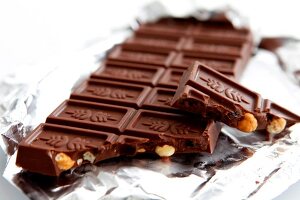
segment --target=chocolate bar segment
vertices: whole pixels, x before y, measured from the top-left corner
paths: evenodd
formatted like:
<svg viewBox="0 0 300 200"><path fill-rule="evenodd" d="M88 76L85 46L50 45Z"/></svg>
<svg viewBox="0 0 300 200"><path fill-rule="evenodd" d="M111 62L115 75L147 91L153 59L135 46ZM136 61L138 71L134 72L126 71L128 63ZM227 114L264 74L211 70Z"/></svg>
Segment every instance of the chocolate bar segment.
<svg viewBox="0 0 300 200"><path fill-rule="evenodd" d="M140 50L151 49L152 52L167 52L176 50L180 50L185 41L186 40L182 37L177 36L179 37L173 36L175 37L157 36L149 34L135 34L134 36L128 39L124 42L122 46L126 48L133 48L136 50Z"/></svg>
<svg viewBox="0 0 300 200"><path fill-rule="evenodd" d="M134 49L135 46L126 45L126 48L118 46L114 50L109 53L108 58L110 60L116 61L120 61L132 63L137 63L153 65L168 67L173 59L175 55L175 52L162 53L164 52L159 53L147 50L138 50Z"/></svg>
<svg viewBox="0 0 300 200"><path fill-rule="evenodd" d="M97 130L102 131L111 131L115 133L119 133L123 131L124 127L129 121L135 110L131 108L124 107L106 104L74 100L66 100L49 115L45 123L54 123L58 124Z"/></svg>
<svg viewBox="0 0 300 200"><path fill-rule="evenodd" d="M233 76L237 78L240 77L241 73L243 69L243 66L240 59L238 58L230 58L232 57L224 58L218 58L218 56L195 54L181 52L176 55L176 56L171 65L171 67L183 69L187 69L190 66L196 61L198 61L206 65L211 67L216 70L224 74Z"/></svg>
<svg viewBox="0 0 300 200"><path fill-rule="evenodd" d="M147 23L149 24L144 24L140 26L138 30L136 30L136 33L141 34L149 34L158 36L179 37L186 35L191 27L192 26L187 23L180 23L168 24L167 27L164 23L162 24L155 24Z"/></svg>
<svg viewBox="0 0 300 200"><path fill-rule="evenodd" d="M219 26L210 26L202 24L198 25L195 25L190 29L189 34L190 35L197 38L206 39L210 39L228 42L237 44L238 43L240 44L244 42L252 41L252 36L249 30L247 29L220 28Z"/></svg>
<svg viewBox="0 0 300 200"><path fill-rule="evenodd" d="M146 97L149 92L150 92L151 88L146 86L130 84L118 82L109 81L105 80L98 80L90 79L82 83L71 95L71 99L75 99L82 100L92 101L100 103L107 103L119 105L132 107L136 108L140 107L143 101Z"/></svg>
<svg viewBox="0 0 300 200"><path fill-rule="evenodd" d="M268 100L263 99L260 95L246 88L216 71L199 62L195 62L183 75L178 89L172 101L173 106L187 111L199 113L204 117L212 118L228 125L239 129L245 132L251 132L257 130L267 130L269 133L274 134L280 133L286 126L290 126L300 121L300 117L293 113Z"/></svg>
<svg viewBox="0 0 300 200"><path fill-rule="evenodd" d="M20 143L17 157L16 164L21 167L32 172L37 172L44 175L55 176L59 175L64 171L79 166L84 163L96 163L96 162L121 155L134 155L138 150L140 145L149 142L147 138L127 136L122 135L120 136L110 133L89 130L65 126L50 124L41 124L27 137ZM126 148L122 147L126 144Z"/></svg>
<svg viewBox="0 0 300 200"><path fill-rule="evenodd" d="M154 86L156 85L164 70L162 67L152 66L153 65L138 64L128 63L120 62L122 63L114 62L115 63L105 62L99 69L93 73L92 72L91 78L116 81L123 82L136 83L145 85Z"/></svg>
<svg viewBox="0 0 300 200"><path fill-rule="evenodd" d="M138 137L142 135L154 141L159 140L157 146L168 145L174 147L176 152L179 153L186 152L184 153L193 152L208 152L212 153L214 149L217 138L220 131L220 125L216 124L212 121L207 121L202 118L193 117L188 117L187 115L175 114L153 111L144 110L140 109L132 119L126 128L125 133Z"/></svg>
<svg viewBox="0 0 300 200"><path fill-rule="evenodd" d="M220 57L225 57L223 58L230 57L234 58L246 56L249 52L247 45L243 43L239 44L227 44L223 42L217 41L209 41L205 39L188 38L186 41L185 45L183 47L183 51L186 52L193 53L197 53L217 55Z"/></svg>

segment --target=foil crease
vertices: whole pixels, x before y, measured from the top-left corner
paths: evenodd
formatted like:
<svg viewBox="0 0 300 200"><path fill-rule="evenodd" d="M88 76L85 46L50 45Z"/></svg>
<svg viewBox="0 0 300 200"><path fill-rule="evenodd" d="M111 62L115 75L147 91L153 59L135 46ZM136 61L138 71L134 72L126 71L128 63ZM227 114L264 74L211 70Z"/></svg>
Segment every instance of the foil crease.
<svg viewBox="0 0 300 200"><path fill-rule="evenodd" d="M46 115L58 105L63 99L67 98L72 88L98 66L106 51L114 45L122 41L131 33L130 29L113 30L110 36L74 55L69 55L62 58L50 58L61 65L50 65L38 75L35 81L24 80L19 77L28 77L23 73L19 76L8 78L0 83L0 104L1 146L7 153L9 160L3 175L7 180L20 189L31 199L59 199L63 200L84 199L142 199L268 199L276 197L288 187L300 179L300 125L294 125L284 137L273 142L264 141L265 136L258 133L248 135L227 127L223 128L215 151L212 155L206 154L199 154L177 155L167 160L162 160L148 156L129 158L125 157L101 162L96 165L84 165L58 178L54 177L48 177L23 171L15 165L17 145L28 132L39 123L44 121ZM175 17L192 16L200 20L206 20L216 16L225 16L236 27L243 27L246 23L236 12L228 8L212 11L191 9L187 12L178 14L167 9L158 2L147 6L145 10L128 26L132 29L136 29L141 22L152 21L164 16L171 16ZM245 78L253 76L252 70L259 71L261 67L259 61L260 56L264 57L265 52L257 51L257 55L252 58L241 82L251 87L251 83ZM72 65L77 63L77 67L73 67L72 77L67 80L61 75L70 70L62 66ZM58 90L50 91L54 87L59 88ZM292 92L300 91L299 87ZM78 67L79 63L85 67ZM276 63L274 68L280 67ZM276 73L283 73L277 69ZM288 78L282 82L289 82ZM298 106L292 103L291 107ZM72 58L74 63L69 63ZM49 99L49 95L54 97Z"/></svg>

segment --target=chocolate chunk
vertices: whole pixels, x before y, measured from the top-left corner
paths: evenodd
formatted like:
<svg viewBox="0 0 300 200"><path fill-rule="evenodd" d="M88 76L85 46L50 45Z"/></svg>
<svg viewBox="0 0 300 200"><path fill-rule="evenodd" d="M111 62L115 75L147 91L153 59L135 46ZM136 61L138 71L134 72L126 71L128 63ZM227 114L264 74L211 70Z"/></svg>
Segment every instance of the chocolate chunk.
<svg viewBox="0 0 300 200"><path fill-rule="evenodd" d="M93 73L92 72L91 78L103 79L115 81L124 82L134 83L152 86L155 86L157 83L164 70L162 67L159 67L151 65L139 64L119 62L105 62L98 70Z"/></svg>
<svg viewBox="0 0 300 200"><path fill-rule="evenodd" d="M268 100L264 99L258 94L246 88L216 71L199 62L196 62L189 67L182 77L180 84L172 101L172 106L189 111L199 113L204 117L212 118L228 125L239 129L245 132L251 132L257 130L266 130L272 134L276 134L282 132L285 128L294 124L300 121L300 117L293 113Z"/></svg>

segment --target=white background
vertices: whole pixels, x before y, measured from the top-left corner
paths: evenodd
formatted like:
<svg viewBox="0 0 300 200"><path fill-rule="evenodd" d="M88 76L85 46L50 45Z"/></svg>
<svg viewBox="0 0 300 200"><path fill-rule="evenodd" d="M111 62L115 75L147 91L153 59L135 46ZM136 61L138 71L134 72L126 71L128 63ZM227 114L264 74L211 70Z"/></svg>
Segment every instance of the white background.
<svg viewBox="0 0 300 200"><path fill-rule="evenodd" d="M143 5L149 1L136 0L126 1L119 0L101 1L0 1L0 78L17 69L25 68L34 65L42 65L44 61L50 58L62 57L83 50L104 37L110 36L108 30L122 26L131 20ZM300 17L299 6L297 6L297 1L288 0L272 1L265 0L265 1L254 0L248 1L214 1L210 0L204 1L175 1L169 0L163 2L167 4L173 9L179 12L201 4L209 8L218 5L230 5L234 8L238 9L242 14L248 17L251 25L262 35L279 35L292 36L300 38L300 29L297 21ZM0 200L26 199L26 197L6 182L7 181L0 176ZM300 195L300 184L299 182L276 199L297 199ZM0 172L4 171L5 163L5 158L4 153L0 149Z"/></svg>

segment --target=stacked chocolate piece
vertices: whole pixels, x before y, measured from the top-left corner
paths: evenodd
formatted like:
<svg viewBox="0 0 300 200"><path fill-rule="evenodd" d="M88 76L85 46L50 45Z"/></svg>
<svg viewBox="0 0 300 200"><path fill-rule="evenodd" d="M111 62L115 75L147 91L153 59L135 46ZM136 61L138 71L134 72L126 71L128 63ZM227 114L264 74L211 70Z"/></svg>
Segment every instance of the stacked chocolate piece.
<svg viewBox="0 0 300 200"><path fill-rule="evenodd" d="M177 153L213 152L221 128L219 124L212 119L205 118L200 115L188 113L170 106L184 70L193 64L196 60L207 65L232 79L238 80L245 66L251 55L253 43L251 32L247 29L235 30L227 21L202 22L192 19L174 19L166 18L153 23L142 24L132 37L110 51L100 67L71 94L70 99L66 100L49 115L45 123L40 125L20 143L17 158L17 165L29 171L52 176L58 176L63 172L87 162L93 163L118 156L130 156L146 153L155 153L162 157L167 157Z"/></svg>

